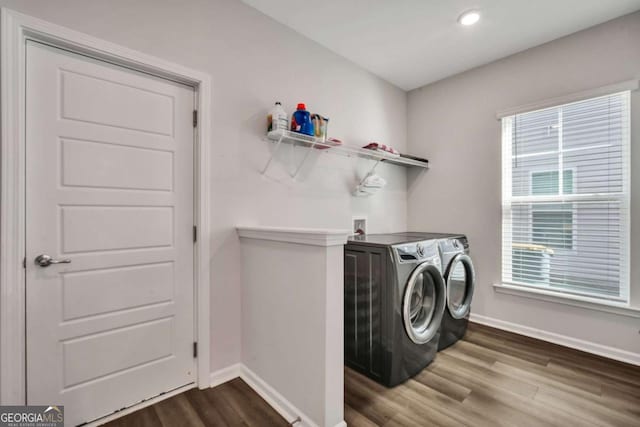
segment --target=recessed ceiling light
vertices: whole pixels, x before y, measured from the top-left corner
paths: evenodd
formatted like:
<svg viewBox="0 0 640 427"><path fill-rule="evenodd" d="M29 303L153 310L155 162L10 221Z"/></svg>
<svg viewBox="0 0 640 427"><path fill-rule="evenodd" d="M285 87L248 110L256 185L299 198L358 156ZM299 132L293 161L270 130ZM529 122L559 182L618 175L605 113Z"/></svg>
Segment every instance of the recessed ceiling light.
<svg viewBox="0 0 640 427"><path fill-rule="evenodd" d="M478 11L472 10L473 11L468 11L463 13L459 16L458 21L461 25L468 26L470 26L478 22L480 18L480 14Z"/></svg>

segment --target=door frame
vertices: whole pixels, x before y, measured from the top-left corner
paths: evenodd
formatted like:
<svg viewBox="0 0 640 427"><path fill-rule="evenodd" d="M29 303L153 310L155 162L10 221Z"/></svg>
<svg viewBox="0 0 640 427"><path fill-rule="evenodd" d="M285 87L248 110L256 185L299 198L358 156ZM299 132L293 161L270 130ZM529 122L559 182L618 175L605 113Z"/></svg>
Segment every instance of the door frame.
<svg viewBox="0 0 640 427"><path fill-rule="evenodd" d="M0 173L0 378L0 405L22 405L26 403L26 299L24 259L25 255L25 104L26 40L33 40L131 69L192 86L195 92L198 121L195 133L194 162L194 220L198 230L194 256L194 335L198 345L196 385L201 389L210 387L210 268L209 259L210 243L209 162L211 78L208 74L194 70L56 25L3 7L0 12L0 112L1 116Z"/></svg>

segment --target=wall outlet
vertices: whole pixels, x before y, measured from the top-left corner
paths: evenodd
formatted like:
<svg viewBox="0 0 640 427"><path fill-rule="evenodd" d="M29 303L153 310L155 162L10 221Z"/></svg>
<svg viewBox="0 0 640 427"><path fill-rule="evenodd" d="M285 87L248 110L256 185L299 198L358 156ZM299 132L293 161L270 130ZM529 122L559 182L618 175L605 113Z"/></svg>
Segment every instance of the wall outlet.
<svg viewBox="0 0 640 427"><path fill-rule="evenodd" d="M367 219L363 217L354 217L353 220L353 234L356 235L366 234L367 230Z"/></svg>

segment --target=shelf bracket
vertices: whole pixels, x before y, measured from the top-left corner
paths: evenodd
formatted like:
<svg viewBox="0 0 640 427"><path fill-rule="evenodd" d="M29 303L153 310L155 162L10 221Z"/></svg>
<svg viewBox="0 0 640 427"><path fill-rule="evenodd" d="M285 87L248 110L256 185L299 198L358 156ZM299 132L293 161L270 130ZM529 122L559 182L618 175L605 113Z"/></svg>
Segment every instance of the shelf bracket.
<svg viewBox="0 0 640 427"><path fill-rule="evenodd" d="M291 176L294 180L295 179L301 170L303 166L306 162L310 154L315 147L316 142L315 140L310 142L310 146L309 147L305 147L307 150L303 158L298 166L294 172Z"/></svg>
<svg viewBox="0 0 640 427"><path fill-rule="evenodd" d="M354 195L358 194L362 185L365 181L369 177L374 174L376 168L383 159L382 158L378 158L365 176L361 179L359 183L355 188L353 192Z"/></svg>
<svg viewBox="0 0 640 427"><path fill-rule="evenodd" d="M383 159L379 158L380 159L377 159L371 168L358 185L359 188L361 186L366 179L370 177L374 173L376 168Z"/></svg>
<svg viewBox="0 0 640 427"><path fill-rule="evenodd" d="M267 161L261 172L261 175L264 175L268 169L272 161L279 149L284 138L284 133L276 142L275 146L272 151L270 156Z"/></svg>

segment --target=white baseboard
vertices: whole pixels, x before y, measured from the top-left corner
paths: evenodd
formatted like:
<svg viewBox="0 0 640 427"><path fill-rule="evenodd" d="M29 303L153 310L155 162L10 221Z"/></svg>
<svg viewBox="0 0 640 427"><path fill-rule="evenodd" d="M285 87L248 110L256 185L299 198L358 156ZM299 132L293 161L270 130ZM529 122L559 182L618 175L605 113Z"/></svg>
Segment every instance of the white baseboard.
<svg viewBox="0 0 640 427"><path fill-rule="evenodd" d="M313 421L283 396L251 370L242 364L238 363L212 373L211 376L211 388L215 386L239 377L248 385L288 422L293 422L296 418L300 417L300 421L295 423L293 427L319 427ZM347 427L346 422L342 421L334 427Z"/></svg>
<svg viewBox="0 0 640 427"><path fill-rule="evenodd" d="M298 417L300 417L300 422L295 423L293 427L318 427L315 423L290 402L250 369L243 365L242 370L241 379L244 381L259 395L284 418L290 423L294 421Z"/></svg>
<svg viewBox="0 0 640 427"><path fill-rule="evenodd" d="M300 416L300 421L295 423L293 427L319 427L314 422L291 403L256 374L241 363L238 363L214 372L210 373L210 386L215 387L236 378L240 378L248 385L272 407L277 412L290 423ZM118 418L182 393L197 386L194 384L189 384L132 406L89 423L86 427L96 427ZM334 427L347 427L347 423L342 421Z"/></svg>
<svg viewBox="0 0 640 427"><path fill-rule="evenodd" d="M238 363L227 367L211 373L210 378L210 386L215 387L219 385L241 376L242 364Z"/></svg>
<svg viewBox="0 0 640 427"><path fill-rule="evenodd" d="M630 352L612 347L599 344L571 337L502 320L471 313L470 316L470 321L503 330L534 338L594 354L608 358L640 366L640 354Z"/></svg>

